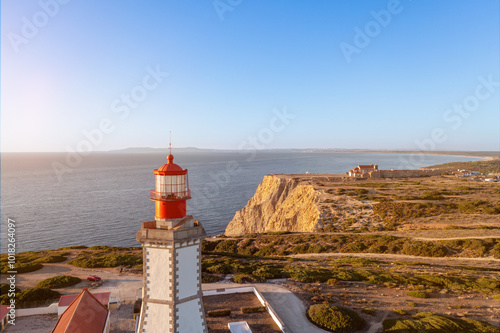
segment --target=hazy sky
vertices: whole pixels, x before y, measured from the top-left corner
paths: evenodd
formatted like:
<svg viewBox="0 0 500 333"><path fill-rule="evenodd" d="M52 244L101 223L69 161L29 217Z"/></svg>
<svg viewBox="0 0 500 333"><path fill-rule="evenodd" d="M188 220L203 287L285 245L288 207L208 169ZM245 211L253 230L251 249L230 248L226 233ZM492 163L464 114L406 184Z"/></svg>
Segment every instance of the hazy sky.
<svg viewBox="0 0 500 333"><path fill-rule="evenodd" d="M95 151L136 147L167 147L171 129L174 147L187 147L236 149L243 148L348 148L450 150L500 150L499 75L499 0L348 1L344 0L293 1L237 0L148 0L1 0L1 151Z"/></svg>

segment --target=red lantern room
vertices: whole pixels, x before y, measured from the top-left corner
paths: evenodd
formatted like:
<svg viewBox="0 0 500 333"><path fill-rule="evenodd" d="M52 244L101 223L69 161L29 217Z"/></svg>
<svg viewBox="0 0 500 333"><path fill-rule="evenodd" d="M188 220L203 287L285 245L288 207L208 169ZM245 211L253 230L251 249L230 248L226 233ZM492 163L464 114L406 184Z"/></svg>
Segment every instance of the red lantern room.
<svg viewBox="0 0 500 333"><path fill-rule="evenodd" d="M188 169L183 169L178 165L173 163L174 156L170 153L167 158L167 163L154 171L155 177L155 189L151 191L150 199L155 201L155 219L158 221L181 218L186 217L186 201L191 198L188 183Z"/></svg>

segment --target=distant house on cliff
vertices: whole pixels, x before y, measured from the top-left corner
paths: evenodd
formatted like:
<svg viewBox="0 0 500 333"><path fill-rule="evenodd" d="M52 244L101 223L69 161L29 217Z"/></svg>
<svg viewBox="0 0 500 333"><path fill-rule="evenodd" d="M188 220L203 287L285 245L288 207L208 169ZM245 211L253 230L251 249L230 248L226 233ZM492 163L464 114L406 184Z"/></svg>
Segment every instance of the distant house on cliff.
<svg viewBox="0 0 500 333"><path fill-rule="evenodd" d="M479 176L480 174L480 172L479 171L463 170L459 170L452 172L458 177L464 177Z"/></svg>
<svg viewBox="0 0 500 333"><path fill-rule="evenodd" d="M350 170L347 174L351 177L359 177L366 173L367 173L378 170L378 165L376 164L371 164L369 165L359 165L355 168Z"/></svg>

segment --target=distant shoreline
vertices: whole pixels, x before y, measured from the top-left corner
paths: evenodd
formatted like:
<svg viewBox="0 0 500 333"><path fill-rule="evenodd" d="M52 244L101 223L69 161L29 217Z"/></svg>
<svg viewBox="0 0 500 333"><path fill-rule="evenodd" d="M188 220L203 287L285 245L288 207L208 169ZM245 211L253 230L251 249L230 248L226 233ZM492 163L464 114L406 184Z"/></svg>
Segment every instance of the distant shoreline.
<svg viewBox="0 0 500 333"><path fill-rule="evenodd" d="M430 155L453 156L469 158L477 158L487 160L493 160L500 159L500 152L494 151L422 151L400 150L379 150L357 149L323 149L315 148L297 149L291 148L289 149L259 149L254 151L265 153L281 152L300 153L346 153L353 154L357 153L374 154L403 154ZM126 148L126 149L103 151L94 151L93 154L169 154L169 148ZM172 148L173 153L237 153L242 150L230 149L202 149L188 147L190 148ZM67 154L67 152L2 152L7 155L14 154Z"/></svg>
<svg viewBox="0 0 500 333"><path fill-rule="evenodd" d="M447 151L434 151L430 152L426 151L384 151L376 150L378 151L364 150L311 150L309 152L339 153L362 153L385 154L406 154L429 155L448 156L452 156L470 158L477 158L487 160L493 160L500 159L500 152L469 152L465 151L461 152Z"/></svg>

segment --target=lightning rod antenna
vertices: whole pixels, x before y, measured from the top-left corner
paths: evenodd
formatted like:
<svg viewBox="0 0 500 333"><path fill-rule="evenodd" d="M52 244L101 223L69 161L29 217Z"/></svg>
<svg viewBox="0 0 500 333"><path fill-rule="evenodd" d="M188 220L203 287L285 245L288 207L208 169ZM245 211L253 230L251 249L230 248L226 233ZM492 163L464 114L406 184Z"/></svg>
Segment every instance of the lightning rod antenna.
<svg viewBox="0 0 500 333"><path fill-rule="evenodd" d="M170 134L170 138L169 149L169 153L171 156L171 148L172 150L171 143L171 131L169 132Z"/></svg>

